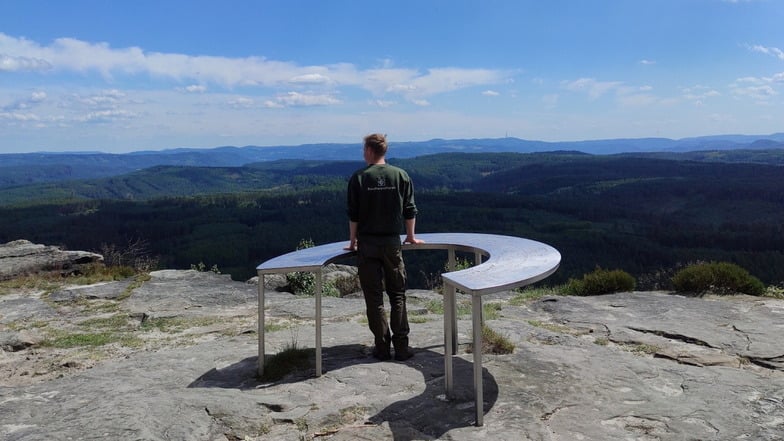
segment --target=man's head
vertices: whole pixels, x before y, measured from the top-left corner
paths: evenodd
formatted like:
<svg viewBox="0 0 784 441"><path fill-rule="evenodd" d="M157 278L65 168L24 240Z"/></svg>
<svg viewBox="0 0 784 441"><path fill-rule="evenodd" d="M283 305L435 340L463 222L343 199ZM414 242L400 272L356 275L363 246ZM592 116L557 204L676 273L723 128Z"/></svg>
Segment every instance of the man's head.
<svg viewBox="0 0 784 441"><path fill-rule="evenodd" d="M364 139L364 148L366 155L370 153L371 159L379 159L384 157L387 151L387 145L386 136L382 134L376 133L366 136Z"/></svg>

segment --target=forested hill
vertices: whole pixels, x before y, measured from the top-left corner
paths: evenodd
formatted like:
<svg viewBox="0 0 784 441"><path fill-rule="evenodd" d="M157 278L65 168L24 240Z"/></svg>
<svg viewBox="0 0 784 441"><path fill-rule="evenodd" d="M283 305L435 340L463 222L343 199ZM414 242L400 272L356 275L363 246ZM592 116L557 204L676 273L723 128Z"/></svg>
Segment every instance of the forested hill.
<svg viewBox="0 0 784 441"><path fill-rule="evenodd" d="M652 158L632 154L600 156L568 151L526 154L508 153L449 153L402 159L390 158L390 163L405 168L414 179L418 190L469 191L491 193L534 195L557 193L559 198L612 191L643 192L671 199L679 195L707 195L712 202L720 194L748 194L753 198L774 194L782 188L781 166L754 164L757 155L764 158L771 156L768 150L746 152L743 163L710 162ZM70 200L105 199L142 201L158 198L261 191L295 191L316 188L342 188L352 172L364 165L361 161L278 160L237 167L210 167L158 166L114 177L0 188L0 206L27 205L44 202L57 203Z"/></svg>
<svg viewBox="0 0 784 441"><path fill-rule="evenodd" d="M123 154L110 154L101 152L0 154L0 188L21 185L69 180L116 176L157 166L203 166L236 167L256 162L295 159L346 161L361 159L360 142L347 144L312 144L296 146L270 146L222 147L203 149L176 149L157 151L141 151ZM764 159L779 164L784 162L775 150L784 148L784 132L768 135L729 135L686 138L677 140L661 138L619 139L552 142L526 140L510 137L491 139L435 139L419 142L392 142L389 158L409 158L440 153L479 153L502 152L527 153L566 150L579 151L592 154L605 154L650 152L669 155L673 159L684 159L671 156L678 153L695 151L718 152L729 150L768 150L774 153ZM744 162L745 153L738 155L712 155L705 159Z"/></svg>
<svg viewBox="0 0 784 441"><path fill-rule="evenodd" d="M98 199L145 200L163 197L188 196L268 190L272 191L297 190L336 185L343 188L350 174L364 165L361 161L278 160L267 162L259 162L240 167L210 167L158 166L114 177L82 180L77 180L4 188L0 188L0 205L30 204L37 202L60 202L68 200ZM527 154L503 153L469 154L458 153L433 155L407 159L390 158L390 163L403 166L417 178L417 188L469 189L489 174L509 170L521 165L548 162L561 157L589 157L576 151L555 153Z"/></svg>
<svg viewBox="0 0 784 441"><path fill-rule="evenodd" d="M642 288L655 288L671 269L691 261L727 261L739 264L767 283L784 282L784 181L781 166L746 163L703 162L618 155L598 156L575 152L528 153L454 153L390 160L406 169L414 180L419 211L417 226L421 232L483 232L526 237L553 245L565 256L560 270L547 281L557 282L592 271L596 266L624 269L639 278ZM294 249L299 241L310 237L316 244L344 240L348 232L345 211L345 188L349 173L363 165L358 161L320 161L288 160L258 163L242 167L156 167L112 178L0 189L0 242L21 239L98 252L107 244L119 246L138 239L147 245L150 253L159 257L163 268L187 268L200 262L216 265L239 280L251 276L257 263ZM411 275L415 286L420 286L440 267L421 263Z"/></svg>
<svg viewBox="0 0 784 441"><path fill-rule="evenodd" d="M266 190L270 191L295 190L325 185L350 173L361 166L361 162L346 162L286 160L239 167L158 166L113 177L67 181L0 188L0 206L39 203L59 203L70 200L99 199L132 200L140 201L166 197L189 196Z"/></svg>

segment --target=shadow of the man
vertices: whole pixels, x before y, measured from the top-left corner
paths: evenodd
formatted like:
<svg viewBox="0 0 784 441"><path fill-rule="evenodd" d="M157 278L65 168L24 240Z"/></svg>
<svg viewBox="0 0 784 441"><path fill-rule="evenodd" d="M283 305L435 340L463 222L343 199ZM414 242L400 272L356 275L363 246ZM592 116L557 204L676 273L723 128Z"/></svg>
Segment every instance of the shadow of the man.
<svg viewBox="0 0 784 441"><path fill-rule="evenodd" d="M412 359L405 362L407 366L414 368L421 373L426 387L422 393L414 397L392 403L367 420L371 424L388 423L395 441L412 440L412 429L422 435L438 438L452 429L470 426L475 423L475 412L473 382L473 364L460 357L453 357L453 394L448 399L445 394L443 353L436 352L429 348L420 348ZM258 357L249 357L221 369L212 369L193 381L188 387L195 388L262 389L314 379L315 369L292 373L277 382L262 381L256 376ZM322 348L322 366L325 374L359 364L376 364L381 363L367 355L367 347L357 344L349 344ZM484 367L482 374L484 392L483 413L489 411L494 405L498 397L498 386L493 376Z"/></svg>

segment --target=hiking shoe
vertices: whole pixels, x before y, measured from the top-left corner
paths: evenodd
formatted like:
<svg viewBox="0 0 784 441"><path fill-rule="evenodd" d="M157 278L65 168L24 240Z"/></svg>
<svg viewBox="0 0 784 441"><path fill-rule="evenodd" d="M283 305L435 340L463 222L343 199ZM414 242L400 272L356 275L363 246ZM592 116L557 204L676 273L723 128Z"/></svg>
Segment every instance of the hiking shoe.
<svg viewBox="0 0 784 441"><path fill-rule="evenodd" d="M405 361L413 357L414 353L409 350L408 348L401 350L396 350L395 353L395 360L398 361Z"/></svg>
<svg viewBox="0 0 784 441"><path fill-rule="evenodd" d="M386 361L391 359L391 356L389 347L384 348L382 347L375 347L372 352L372 356L376 359L380 361Z"/></svg>

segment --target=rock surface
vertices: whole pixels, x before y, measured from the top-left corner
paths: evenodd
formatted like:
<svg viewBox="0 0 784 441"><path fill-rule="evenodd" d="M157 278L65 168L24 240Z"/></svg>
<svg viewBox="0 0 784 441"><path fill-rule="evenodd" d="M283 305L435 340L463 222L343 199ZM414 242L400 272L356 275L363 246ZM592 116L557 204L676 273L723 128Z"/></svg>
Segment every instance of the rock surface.
<svg viewBox="0 0 784 441"><path fill-rule="evenodd" d="M67 274L78 270L80 266L102 261L104 257L98 254L82 251L64 251L58 247L35 244L26 240L17 240L0 245L0 280L5 280L27 274L35 274L43 272L56 271Z"/></svg>
<svg viewBox="0 0 784 441"><path fill-rule="evenodd" d="M312 367L270 383L257 379L256 286L211 273L192 271L157 271L146 282L116 282L84 287L66 287L50 294L21 291L0 294L0 440L116 439L121 440L294 440L309 439L352 440L779 440L784 438L784 352L780 337L784 328L784 300L741 296L692 298L661 292L634 292L595 297L545 297L525 302L509 302L517 293L507 292L487 297L484 303L496 305L497 317L488 317L486 324L515 344L513 354L484 356L484 426L475 428L471 354L466 353L471 331L470 315L461 315L458 323L460 347L454 366L455 397L444 397L443 323L440 315L429 312L442 298L433 291L409 290L412 344L418 349L415 357L405 362L376 362L369 355L371 341L361 297L323 298L323 376L316 378ZM269 290L267 294L267 355L292 347L314 347L313 299ZM68 345L75 334L97 338ZM471 300L459 295L461 304Z"/></svg>

